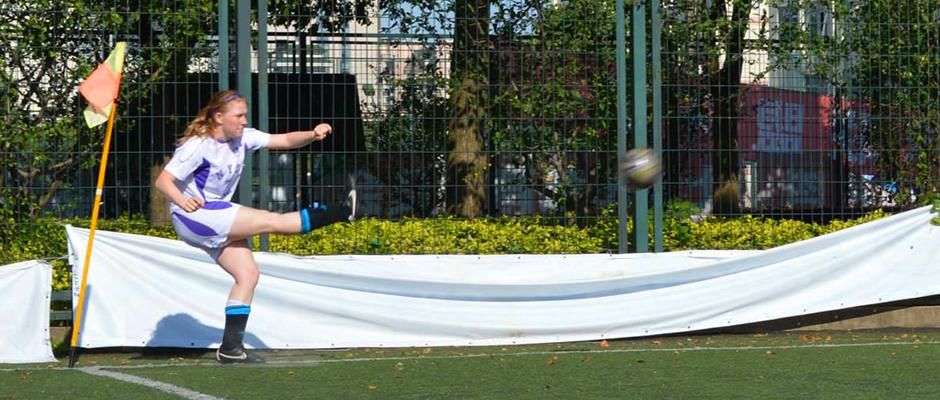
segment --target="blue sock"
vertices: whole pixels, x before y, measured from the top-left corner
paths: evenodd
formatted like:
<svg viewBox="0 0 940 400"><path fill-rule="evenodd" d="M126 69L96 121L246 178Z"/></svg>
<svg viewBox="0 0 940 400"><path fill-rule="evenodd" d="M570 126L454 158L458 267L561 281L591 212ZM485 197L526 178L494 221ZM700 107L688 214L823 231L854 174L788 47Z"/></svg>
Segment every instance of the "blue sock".
<svg viewBox="0 0 940 400"><path fill-rule="evenodd" d="M302 226L302 233L307 233L312 230L311 225L311 218L308 208L300 209L300 214Z"/></svg>
<svg viewBox="0 0 940 400"><path fill-rule="evenodd" d="M348 221L350 212L349 208L345 206L331 207L328 208L326 204L315 202L310 206L299 211L302 225L302 233L307 233L315 229L334 223Z"/></svg>

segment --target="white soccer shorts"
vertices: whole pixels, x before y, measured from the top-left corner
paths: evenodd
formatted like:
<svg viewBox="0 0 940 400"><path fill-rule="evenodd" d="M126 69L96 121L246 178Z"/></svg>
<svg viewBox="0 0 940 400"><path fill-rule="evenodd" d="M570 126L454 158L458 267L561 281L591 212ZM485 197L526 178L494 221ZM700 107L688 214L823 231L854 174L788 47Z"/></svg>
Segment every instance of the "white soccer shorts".
<svg viewBox="0 0 940 400"><path fill-rule="evenodd" d="M237 212L241 206L235 203L220 201L211 201L206 203L199 209L190 213L180 210L172 211L172 217L173 225L180 239L189 245L205 250L215 261L223 248L229 243L228 237Z"/></svg>

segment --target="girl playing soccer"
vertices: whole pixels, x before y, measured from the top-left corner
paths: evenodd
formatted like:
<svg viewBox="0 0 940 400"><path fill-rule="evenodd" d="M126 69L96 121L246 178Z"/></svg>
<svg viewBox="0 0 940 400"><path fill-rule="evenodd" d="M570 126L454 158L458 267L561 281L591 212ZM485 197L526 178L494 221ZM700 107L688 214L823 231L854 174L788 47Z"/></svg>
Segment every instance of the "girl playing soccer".
<svg viewBox="0 0 940 400"><path fill-rule="evenodd" d="M247 127L247 102L237 91L229 90L216 94L187 127L171 159L153 184L168 200L174 228L181 240L208 253L235 280L225 308L226 319L222 343L215 356L220 363L261 362L260 358L246 354L242 343L254 290L259 278L259 271L246 240L250 236L266 233L299 234L336 222L351 221L356 218L357 200L354 180L350 177L348 197L343 204L328 205L316 203L299 211L281 214L252 208L229 202L241 176L246 153L262 148L277 150L299 148L326 137L332 130L329 124L320 124L310 131L299 131L282 134L269 134Z"/></svg>

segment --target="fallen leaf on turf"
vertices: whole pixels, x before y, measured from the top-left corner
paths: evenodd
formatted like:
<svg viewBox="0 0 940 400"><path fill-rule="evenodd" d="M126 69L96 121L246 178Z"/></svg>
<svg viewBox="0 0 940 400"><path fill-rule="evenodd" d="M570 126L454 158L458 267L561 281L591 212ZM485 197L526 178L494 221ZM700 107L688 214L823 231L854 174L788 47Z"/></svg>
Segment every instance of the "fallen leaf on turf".
<svg viewBox="0 0 940 400"><path fill-rule="evenodd" d="M556 356L551 356L546 363L547 366L551 366L557 361L558 357Z"/></svg>

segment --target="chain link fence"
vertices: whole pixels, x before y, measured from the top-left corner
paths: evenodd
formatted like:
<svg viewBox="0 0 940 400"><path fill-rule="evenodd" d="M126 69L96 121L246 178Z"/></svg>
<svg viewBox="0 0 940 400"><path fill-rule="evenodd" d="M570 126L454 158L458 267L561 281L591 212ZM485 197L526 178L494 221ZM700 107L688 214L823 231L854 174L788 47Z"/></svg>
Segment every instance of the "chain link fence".
<svg viewBox="0 0 940 400"><path fill-rule="evenodd" d="M0 207L8 224L22 224L42 215L87 217L91 211L102 132L83 125L77 85L120 39L129 43L101 216L139 215L157 224L167 223L165 202L151 186L184 127L215 90L235 87L251 98L251 124L274 133L311 129L316 123L330 122L336 130L329 140L299 150L256 152L236 198L240 203L287 212L313 201L340 197L345 174L358 174L367 214L390 219L452 215L467 217L539 215L587 225L617 204L618 95L631 104L647 104L649 144L660 142L665 169L660 190L647 200L695 206L705 213L727 216L749 214L817 221L855 216L877 208L906 209L930 199L936 191L940 169L937 149L940 109L940 0L823 1L733 0L665 1L644 5L647 28L642 38L624 37L647 48L648 77L641 80L628 68L626 89L617 89L616 2L593 0L500 2L463 0L443 2L357 1L287 1L259 6L238 1L40 1L0 4L0 177ZM633 102L633 84L644 86L651 101ZM239 51L239 35L249 39L250 47Z"/></svg>

